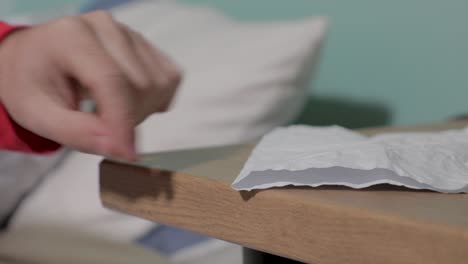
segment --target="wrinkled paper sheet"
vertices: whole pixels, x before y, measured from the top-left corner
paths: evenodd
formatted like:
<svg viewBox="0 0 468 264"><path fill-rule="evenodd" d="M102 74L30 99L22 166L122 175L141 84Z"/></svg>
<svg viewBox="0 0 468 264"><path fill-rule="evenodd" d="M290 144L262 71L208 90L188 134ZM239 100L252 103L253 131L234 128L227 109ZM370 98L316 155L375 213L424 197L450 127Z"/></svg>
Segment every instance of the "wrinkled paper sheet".
<svg viewBox="0 0 468 264"><path fill-rule="evenodd" d="M382 134L372 137L367 137L348 129L337 126L317 127L298 125L278 128L265 135L255 147L240 173L231 186L237 190L250 190L291 185L302 186L340 185L355 188L363 188L373 185L386 183L416 189L426 189L442 192L468 192L468 128L438 132L410 133L392 133Z"/></svg>

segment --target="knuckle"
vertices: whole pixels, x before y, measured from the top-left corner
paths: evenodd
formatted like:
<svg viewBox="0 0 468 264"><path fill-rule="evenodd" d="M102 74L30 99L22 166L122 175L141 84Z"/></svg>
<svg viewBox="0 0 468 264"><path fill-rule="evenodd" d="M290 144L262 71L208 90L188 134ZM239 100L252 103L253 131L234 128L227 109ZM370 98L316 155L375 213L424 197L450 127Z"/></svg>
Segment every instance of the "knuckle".
<svg viewBox="0 0 468 264"><path fill-rule="evenodd" d="M114 20L112 15L110 12L103 10L98 10L90 13L89 16L94 18L97 20L107 22L113 22Z"/></svg>
<svg viewBox="0 0 468 264"><path fill-rule="evenodd" d="M153 88L154 84L150 77L144 77L140 79L136 85L141 89L144 90L148 90Z"/></svg>
<svg viewBox="0 0 468 264"><path fill-rule="evenodd" d="M118 69L114 67L107 67L103 70L101 70L94 72L94 77L92 81L93 85L95 85L97 88L102 87L118 87L128 83L123 73Z"/></svg>
<svg viewBox="0 0 468 264"><path fill-rule="evenodd" d="M120 29L120 28L117 22L113 17L113 16L110 12L101 10L97 10L99 11L95 11L89 15L91 19L95 21L95 23L108 26L116 29Z"/></svg>
<svg viewBox="0 0 468 264"><path fill-rule="evenodd" d="M86 29L86 24L80 17L76 16L71 16L69 17L65 17L58 20L57 21L55 24L55 25L63 30L68 31L70 30L75 31L80 31Z"/></svg>
<svg viewBox="0 0 468 264"><path fill-rule="evenodd" d="M159 90L163 89L163 90L167 88L169 85L169 80L167 78L163 77L164 78L158 78L155 82L157 83L155 83L158 89Z"/></svg>
<svg viewBox="0 0 468 264"><path fill-rule="evenodd" d="M126 81L126 80L122 71L118 69L108 68L110 69L103 70L101 74L102 74L103 80L113 83L125 83Z"/></svg>
<svg viewBox="0 0 468 264"><path fill-rule="evenodd" d="M167 75L168 81L170 86L175 86L179 85L182 80L182 73L178 70L171 70Z"/></svg>
<svg viewBox="0 0 468 264"><path fill-rule="evenodd" d="M157 82L157 86L163 89L173 88L179 85L182 79L182 75L179 71L175 70L171 70L171 71L165 73L163 77L164 78L159 78Z"/></svg>

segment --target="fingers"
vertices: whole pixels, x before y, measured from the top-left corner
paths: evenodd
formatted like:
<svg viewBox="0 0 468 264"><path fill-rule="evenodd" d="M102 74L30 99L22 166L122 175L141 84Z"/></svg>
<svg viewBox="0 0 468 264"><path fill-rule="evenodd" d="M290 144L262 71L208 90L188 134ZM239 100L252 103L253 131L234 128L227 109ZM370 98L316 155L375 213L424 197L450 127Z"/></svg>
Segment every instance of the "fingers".
<svg viewBox="0 0 468 264"><path fill-rule="evenodd" d="M153 46L139 34L133 31L124 25L115 21L109 13L99 11L86 14L82 17L86 21L108 53L127 75L128 79L143 99L139 102L136 120L138 124L149 115L153 113L167 110L178 86L181 79L181 74L175 64L171 62L167 56Z"/></svg>
<svg viewBox="0 0 468 264"><path fill-rule="evenodd" d="M97 12L88 13L82 16L83 20L87 23L101 44L107 52L121 68L135 87L135 88L148 89L152 86L150 71L143 63L133 47L132 41L127 33L112 17L109 13L101 11L95 11Z"/></svg>
<svg viewBox="0 0 468 264"><path fill-rule="evenodd" d="M135 146L135 126L146 118L149 114L167 109L181 80L181 73L175 65L164 53L154 47L139 34L114 21L110 15L100 12L96 12L77 17L66 18L52 24L52 36L63 36L58 43L56 42L51 55L56 71L60 71L64 78L76 80L76 93L82 93L83 88L96 103L98 114L82 113L58 103L49 105L48 111L53 114L55 120L60 120L59 125L46 122L51 129L43 132L52 138L80 150L129 159L134 159L136 155Z"/></svg>
<svg viewBox="0 0 468 264"><path fill-rule="evenodd" d="M136 94L133 92L134 88L126 73L114 60L100 43L87 25L79 21L68 21L66 27L71 28L79 36L71 40L63 40L63 47L55 53L56 57L56 62L65 73L67 75L78 81L82 86L89 90L91 96L96 102L99 117L106 126L108 131L107 136L112 144L110 152L126 157L135 157L134 130L135 120L138 115L136 114L138 104Z"/></svg>
<svg viewBox="0 0 468 264"><path fill-rule="evenodd" d="M181 73L179 69L164 53L153 46L147 41L146 41L142 35L124 26L126 29L131 39L132 45L145 66L149 70L154 86L154 92L158 92L157 101L159 101L159 105L155 110L159 112L167 110L181 81Z"/></svg>
<svg viewBox="0 0 468 264"><path fill-rule="evenodd" d="M149 111L143 111L142 113L152 113L156 111L165 111L168 107L181 80L181 75L179 69L169 59L165 54L150 44L143 36L124 25L114 20L109 13L100 11L84 14L83 18L90 26L103 46L114 59L122 68L128 76L135 88L143 90L146 93L158 94L157 98L147 107Z"/></svg>
<svg viewBox="0 0 468 264"><path fill-rule="evenodd" d="M43 93L33 91L33 100L30 98L20 111L16 111L17 114L15 118L22 121L21 125L44 137L52 139L76 150L88 153L100 154L106 156L117 156L122 157L121 153L117 153L113 148L108 136L108 130L97 116L89 113L75 111L64 106L63 100L49 96Z"/></svg>

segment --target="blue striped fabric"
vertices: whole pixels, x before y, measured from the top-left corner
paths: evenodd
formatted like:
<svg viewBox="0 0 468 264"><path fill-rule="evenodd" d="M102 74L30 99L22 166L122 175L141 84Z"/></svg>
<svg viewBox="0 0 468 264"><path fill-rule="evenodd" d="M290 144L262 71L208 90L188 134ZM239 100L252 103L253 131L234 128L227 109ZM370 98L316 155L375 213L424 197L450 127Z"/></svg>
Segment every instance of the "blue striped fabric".
<svg viewBox="0 0 468 264"><path fill-rule="evenodd" d="M170 256L174 255L180 250L196 245L202 242L208 241L210 238L203 236L199 234L164 225L162 225L155 228L142 237L137 242L146 247L156 250L165 255Z"/></svg>

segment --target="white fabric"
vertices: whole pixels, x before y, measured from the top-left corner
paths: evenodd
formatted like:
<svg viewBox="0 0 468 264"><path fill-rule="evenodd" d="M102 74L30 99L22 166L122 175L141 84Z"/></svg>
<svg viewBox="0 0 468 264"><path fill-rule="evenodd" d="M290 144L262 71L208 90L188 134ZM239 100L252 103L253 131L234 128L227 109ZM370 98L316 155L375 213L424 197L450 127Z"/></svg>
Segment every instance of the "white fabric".
<svg viewBox="0 0 468 264"><path fill-rule="evenodd" d="M103 238L96 235L82 233L76 230L65 229L52 225L47 226L33 226L0 234L0 263L21 264L33 263L40 264L124 264L132 263L145 264L168 264L173 262L166 259L152 251L133 244L118 242Z"/></svg>
<svg viewBox="0 0 468 264"><path fill-rule="evenodd" d="M184 248L174 256L164 257L156 252L142 247L133 243L124 243L103 238L95 234L89 234L52 225L47 226L31 226L18 230L14 230L4 233L0 233L0 264L28 264L32 263L41 264L117 264L121 263L150 264L235 264L242 263L242 247L234 244L219 240L211 240L201 243L194 247Z"/></svg>
<svg viewBox="0 0 468 264"><path fill-rule="evenodd" d="M265 23L240 23L211 8L185 6L163 1L138 1L133 4L117 10L113 13L117 19L137 30L171 56L185 70L185 80L176 98L173 110L165 114L154 115L143 124L141 149L145 151L182 149L236 143L256 138L278 125L291 121L302 107L306 93L305 76L309 77L325 32L326 21L322 18L310 18L298 21Z"/></svg>
<svg viewBox="0 0 468 264"><path fill-rule="evenodd" d="M216 9L195 7L162 1L143 1L117 8L113 12L117 19L143 34L171 56L183 68L185 78L170 113L153 115L141 125L139 146L142 152L150 152L239 143L257 138L277 126L290 122L302 107L306 93L305 79L312 73L326 29L325 18L313 18L291 21L264 23L242 23L227 17ZM123 240L136 238L152 227L151 223L101 208L98 196L98 157L73 152L61 167L50 175L24 202L13 219L12 228L16 229L35 224L50 223L69 226Z"/></svg>
<svg viewBox="0 0 468 264"><path fill-rule="evenodd" d="M59 162L65 151L61 151L50 156L44 156L4 151L0 151L0 221L8 216L8 215L18 203L24 194L33 188L41 179L45 175Z"/></svg>
<svg viewBox="0 0 468 264"><path fill-rule="evenodd" d="M103 209L99 199L98 180L98 167L101 157L76 152L72 152L59 167L49 174L33 193L27 197L15 214L9 229L13 230L22 229L29 226L42 225L62 226L69 229L74 228L83 232L102 236L123 241L135 238L134 236L140 234L153 226L151 222L117 213L110 210Z"/></svg>

